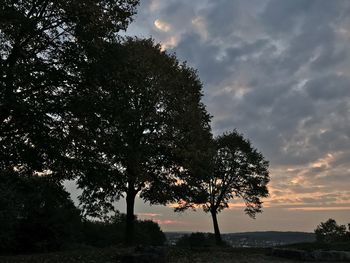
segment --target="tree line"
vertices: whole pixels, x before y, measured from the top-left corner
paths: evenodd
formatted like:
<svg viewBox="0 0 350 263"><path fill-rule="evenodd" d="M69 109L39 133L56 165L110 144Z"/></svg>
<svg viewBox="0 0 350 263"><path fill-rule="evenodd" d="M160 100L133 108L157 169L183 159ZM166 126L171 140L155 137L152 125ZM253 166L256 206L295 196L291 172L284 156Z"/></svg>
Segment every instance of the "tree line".
<svg viewBox="0 0 350 263"><path fill-rule="evenodd" d="M195 70L162 49L154 40L120 36L120 31L127 29L139 4L139 0L85 0L79 1L51 0L0 0L0 176L4 183L9 176L15 178L47 178L48 182L58 185L66 179L76 179L79 188L83 190L80 200L84 216L103 218L114 209L113 203L122 197L126 197L125 244L133 244L135 237L135 219L134 204L136 196L151 204L161 204L178 203L177 211L200 207L211 214L217 243L222 243L216 214L229 206L230 199L239 198L246 204L246 213L253 218L262 208L261 198L268 196L267 185L269 181L268 163L243 135L235 130L213 138L210 123L211 117L201 99L203 86ZM1 209L1 216L8 216L5 204ZM31 187L41 187L34 180ZM3 200L12 198L9 192Z"/></svg>
<svg viewBox="0 0 350 263"><path fill-rule="evenodd" d="M117 213L104 220L97 220L86 218L82 218L80 210L76 207L66 191L60 183L46 177L21 177L10 175L1 175L0 186L0 254L17 254L43 252L59 250L67 250L90 247L105 247L114 245L123 244L126 220L125 214ZM134 243L140 245L163 245L166 239L158 224L149 220L139 220L135 217L135 230Z"/></svg>

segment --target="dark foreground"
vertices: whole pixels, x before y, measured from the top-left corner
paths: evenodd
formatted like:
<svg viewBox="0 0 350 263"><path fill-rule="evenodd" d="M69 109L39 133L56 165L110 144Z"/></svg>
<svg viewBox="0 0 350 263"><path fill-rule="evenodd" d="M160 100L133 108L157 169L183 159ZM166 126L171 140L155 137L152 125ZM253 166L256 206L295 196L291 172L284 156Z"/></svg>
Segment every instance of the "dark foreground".
<svg viewBox="0 0 350 263"><path fill-rule="evenodd" d="M168 251L168 262L171 263L207 263L211 262L220 263L239 263L271 262L280 263L286 263L301 262L270 256L269 255L269 249L259 249L249 248L245 249L221 248L207 248L191 250L187 249L169 248ZM76 262L93 263L114 263L121 262L121 255L130 252L130 249L112 247L103 249L88 248L71 251L53 253L32 255L14 256L0 256L0 263L70 263Z"/></svg>

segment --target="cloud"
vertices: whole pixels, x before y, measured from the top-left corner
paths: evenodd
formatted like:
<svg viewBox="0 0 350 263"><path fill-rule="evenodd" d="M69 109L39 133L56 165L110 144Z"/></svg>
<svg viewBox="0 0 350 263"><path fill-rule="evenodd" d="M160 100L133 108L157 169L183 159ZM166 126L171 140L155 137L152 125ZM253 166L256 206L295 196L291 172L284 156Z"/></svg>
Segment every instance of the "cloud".
<svg viewBox="0 0 350 263"><path fill-rule="evenodd" d="M167 23L159 19L156 19L154 23L155 27L161 31L166 32L170 31L171 29L171 28L170 24Z"/></svg>
<svg viewBox="0 0 350 263"><path fill-rule="evenodd" d="M230 202L232 203L228 203L228 209L237 209L244 210L245 206L246 207L245 203L239 202Z"/></svg>
<svg viewBox="0 0 350 263"><path fill-rule="evenodd" d="M172 220L163 220L157 219L159 220L152 220L162 226L167 225L165 226L170 225L178 225L176 226L186 225L186 223L182 221Z"/></svg>
<svg viewBox="0 0 350 263"><path fill-rule="evenodd" d="M341 211L345 210L346 211L350 211L350 206L346 207L304 207L292 208L288 208L289 211Z"/></svg>
<svg viewBox="0 0 350 263"><path fill-rule="evenodd" d="M161 226L164 227L181 226L185 226L186 224L185 222L181 220L177 220L169 218L169 215L161 213L149 213L145 212L147 213L137 213L137 215L140 219L147 220L151 220L157 223Z"/></svg>
<svg viewBox="0 0 350 263"><path fill-rule="evenodd" d="M162 214L154 213L138 213L137 215L142 217L146 217L146 218L150 217L150 218L162 216Z"/></svg>
<svg viewBox="0 0 350 263"><path fill-rule="evenodd" d="M278 0L219 0L215 1L203 0L172 0L166 1L146 0L141 3L136 21L130 28L130 33L146 36L151 35L171 52L175 52L180 59L197 69L204 86L204 101L213 117L213 132L217 134L236 128L252 141L253 145L261 151L270 162L271 170L270 197L265 204L272 207L286 207L299 205L299 211L304 207L327 207L342 208L345 199L350 200L350 195L347 189L350 184L350 53L349 45L350 35L350 1L340 0L325 1L305 0L282 1ZM158 26L154 26L154 21L158 21Z"/></svg>

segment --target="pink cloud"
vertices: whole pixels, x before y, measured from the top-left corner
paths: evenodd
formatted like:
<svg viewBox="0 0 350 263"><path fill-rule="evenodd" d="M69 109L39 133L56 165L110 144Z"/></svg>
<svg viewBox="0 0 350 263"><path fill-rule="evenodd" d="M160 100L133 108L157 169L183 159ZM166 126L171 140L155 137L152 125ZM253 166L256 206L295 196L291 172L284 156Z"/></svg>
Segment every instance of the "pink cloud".
<svg viewBox="0 0 350 263"><path fill-rule="evenodd" d="M297 207L293 208L289 208L286 210L293 211L342 211L346 210L345 211L349 210L350 212L350 207Z"/></svg>
<svg viewBox="0 0 350 263"><path fill-rule="evenodd" d="M138 213L138 216L147 217L153 217L151 218L156 217L162 216L162 214L152 213Z"/></svg>
<svg viewBox="0 0 350 263"><path fill-rule="evenodd" d="M160 225L184 225L184 222L175 220L164 220L158 219L153 221L157 223Z"/></svg>
<svg viewBox="0 0 350 263"><path fill-rule="evenodd" d="M160 225L184 225L186 224L182 221L172 220L164 220L159 219L155 220L152 220L155 222L159 224Z"/></svg>
<svg viewBox="0 0 350 263"><path fill-rule="evenodd" d="M160 225L184 225L186 224L182 221L177 220L163 219L159 219L163 217L163 215L162 214L154 213L138 213L137 215L143 219L150 220L151 220L159 224Z"/></svg>

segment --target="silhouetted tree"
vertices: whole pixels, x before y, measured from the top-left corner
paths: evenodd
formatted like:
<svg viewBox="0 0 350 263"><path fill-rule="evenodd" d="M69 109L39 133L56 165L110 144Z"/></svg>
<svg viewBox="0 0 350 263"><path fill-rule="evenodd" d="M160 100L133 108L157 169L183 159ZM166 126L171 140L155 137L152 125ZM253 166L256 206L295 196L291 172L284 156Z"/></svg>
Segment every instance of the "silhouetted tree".
<svg viewBox="0 0 350 263"><path fill-rule="evenodd" d="M347 235L346 226L344 225L338 225L336 221L333 219L329 219L325 222L321 222L321 224L317 226L317 227L314 232L315 232L316 238L317 241L322 242L329 243L339 241L343 241L345 240ZM349 230L350 232L350 227Z"/></svg>
<svg viewBox="0 0 350 263"><path fill-rule="evenodd" d="M245 211L249 216L254 218L256 214L262 211L262 203L261 198L268 196L268 192L267 185L269 181L268 162L264 159L263 155L251 146L251 143L236 131L225 134L216 138L213 143L212 156L211 162L206 161L208 165L208 172L199 177L195 177L194 181L188 181L186 196L179 203L179 207L175 210L180 211L189 208L195 208L196 205L202 205L205 212L210 212L212 217L216 241L217 245L222 243L217 217L217 214L224 209L229 207L229 201L235 198L239 198L243 200L246 206Z"/></svg>
<svg viewBox="0 0 350 263"><path fill-rule="evenodd" d="M111 45L91 69L92 72L101 72L97 77L87 72L86 84L95 88L87 88L85 93L81 93L79 105L84 105L79 113L80 127L76 132L81 140L76 142L76 148L82 155L90 158L82 158L84 170L78 181L78 186L84 190L81 199L89 215L96 216L102 212L103 214L112 209L112 203L125 195L127 204L126 219L126 238L128 243L132 243L134 235L134 203L137 193L143 199L153 204L164 204L176 200L174 187L179 183L178 179L193 169L202 149L210 137L210 118L200 100L202 85L195 71L184 64L180 64L174 55L169 55L151 40L133 39L129 38L121 45Z"/></svg>
<svg viewBox="0 0 350 263"><path fill-rule="evenodd" d="M66 104L66 99L72 96L86 64L92 61L104 42L116 41L118 31L127 28L139 0L122 0L118 1L102 0L20 0L0 0L0 146L0 171L8 170L27 175L32 175L36 173L54 173L58 171L63 172L60 167L70 164L72 154L67 153L69 141L68 134L71 122L66 119L72 117Z"/></svg>
<svg viewBox="0 0 350 263"><path fill-rule="evenodd" d="M76 242L81 223L80 211L74 205L67 192L63 188L60 184L53 181L49 178L45 177L21 177L15 174L0 175L0 253L6 253L41 252L61 249L60 248L64 245L72 242Z"/></svg>

